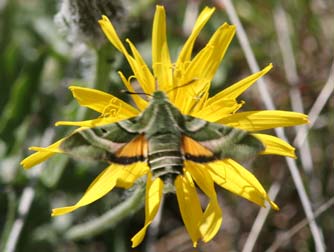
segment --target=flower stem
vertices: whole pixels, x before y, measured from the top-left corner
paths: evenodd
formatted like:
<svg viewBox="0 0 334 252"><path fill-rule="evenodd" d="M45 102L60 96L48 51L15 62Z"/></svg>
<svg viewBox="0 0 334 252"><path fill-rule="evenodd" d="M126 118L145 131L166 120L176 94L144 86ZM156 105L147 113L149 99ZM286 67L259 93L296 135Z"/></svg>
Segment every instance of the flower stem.
<svg viewBox="0 0 334 252"><path fill-rule="evenodd" d="M114 58L112 54L114 49L107 43L108 44L104 44L97 48L95 48L96 59L95 62L95 71L93 79L93 85L92 85L88 87L92 88L107 92L109 91L110 77L109 75L112 69L112 64L108 63ZM81 120L89 118L95 117L96 114L91 110L86 108L84 108L78 111L76 120L80 121Z"/></svg>
<svg viewBox="0 0 334 252"><path fill-rule="evenodd" d="M75 240L91 237L101 233L108 229L112 228L125 218L134 213L142 207L144 202L145 192L145 188L144 184L140 184L129 198L128 198L123 202L117 206L113 208L100 217L89 222L82 224L77 225L69 229L65 234L66 239Z"/></svg>
<svg viewBox="0 0 334 252"><path fill-rule="evenodd" d="M104 44L99 48L96 49L96 67L94 81L94 88L105 91L107 91L109 82L109 74L111 70L111 64L108 63L112 57L112 51L113 51L112 47L108 44Z"/></svg>

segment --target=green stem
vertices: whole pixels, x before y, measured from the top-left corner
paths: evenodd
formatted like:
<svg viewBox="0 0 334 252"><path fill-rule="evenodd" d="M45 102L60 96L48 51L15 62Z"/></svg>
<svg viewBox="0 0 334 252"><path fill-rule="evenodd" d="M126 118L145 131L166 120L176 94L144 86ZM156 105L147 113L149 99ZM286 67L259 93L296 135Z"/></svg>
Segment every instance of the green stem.
<svg viewBox="0 0 334 252"><path fill-rule="evenodd" d="M71 240L75 240L92 237L103 232L108 229L112 228L125 218L139 210L143 205L145 194L145 188L144 184L140 184L129 198L128 198L123 202L117 206L113 208L99 218L89 222L82 224L77 225L71 228L65 233L65 237Z"/></svg>
<svg viewBox="0 0 334 252"><path fill-rule="evenodd" d="M109 76L111 69L111 64L107 63L113 58L112 52L113 54L113 49L110 44L107 43L96 49L96 68L94 82L94 88L105 91L108 91L108 88L110 80Z"/></svg>
<svg viewBox="0 0 334 252"><path fill-rule="evenodd" d="M93 86L89 87L92 88L103 91L108 92L110 81L110 77L109 75L111 71L111 67L112 65L108 63L112 58L113 60L113 55L112 55L114 50L108 42L100 47L95 49L96 55L96 60L95 73L93 85ZM91 110L86 108L78 111L77 120L81 120L89 118L96 118L96 114Z"/></svg>
<svg viewBox="0 0 334 252"><path fill-rule="evenodd" d="M129 10L129 16L132 17L140 17L145 10L146 10L156 2L153 0L141 0L143 1L138 1L133 4Z"/></svg>

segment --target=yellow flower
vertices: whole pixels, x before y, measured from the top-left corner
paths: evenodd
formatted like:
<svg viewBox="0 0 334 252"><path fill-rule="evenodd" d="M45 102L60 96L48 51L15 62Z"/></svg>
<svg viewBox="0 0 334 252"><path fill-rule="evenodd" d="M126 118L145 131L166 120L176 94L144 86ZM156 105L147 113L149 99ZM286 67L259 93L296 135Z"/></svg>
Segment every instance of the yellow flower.
<svg viewBox="0 0 334 252"><path fill-rule="evenodd" d="M197 117L210 122L214 122L253 132L279 127L291 126L307 123L307 116L299 113L282 111L253 111L236 113L244 103L236 101L238 97L258 79L265 74L272 68L271 64L260 71L230 86L212 97L209 97L210 84L217 69L235 32L235 27L225 23L218 28L207 44L196 56L192 57L192 52L195 41L199 33L214 12L214 8L205 8L200 14L189 37L182 48L176 61L172 62L170 58L166 37L166 22L165 11L162 6L157 6L153 24L152 39L152 72L130 40L126 40L131 51L128 51L122 43L109 19L104 16L99 22L105 34L112 44L125 56L135 74L128 79L119 71L121 78L128 90L134 92L129 79L136 78L145 93L150 94L157 90L167 91L168 98L183 114ZM265 206L265 202L269 202L272 208L278 209L277 205L271 201L259 181L246 169L232 159L226 159L202 164L189 161L185 161L182 175L177 176L174 183L177 198L182 218L195 248L199 239L205 242L210 241L218 231L222 222L222 213L217 200L214 183L240 196L261 206ZM145 219L144 227L132 238L133 248L143 240L146 231L158 211L163 193L164 182L159 177L154 179L146 162L139 162L131 165L123 165L111 164L93 181L84 195L75 205L61 208L53 209L52 215L59 215L68 213L93 202L102 197L115 187L130 188L139 177L147 176L146 188ZM112 123L136 116L147 108L148 102L137 95L132 96L137 109L110 94L92 89L73 86L69 88L80 104L101 113L100 118L79 122L58 122L57 125L68 125L84 127L93 127ZM259 154L275 154L295 158L294 148L279 138L265 134L251 133L262 142L266 149ZM37 152L20 162L25 168L29 168L47 159L57 153L63 152L60 147L66 137L45 148L37 147L30 148ZM196 185L209 197L209 202L203 211L196 190Z"/></svg>

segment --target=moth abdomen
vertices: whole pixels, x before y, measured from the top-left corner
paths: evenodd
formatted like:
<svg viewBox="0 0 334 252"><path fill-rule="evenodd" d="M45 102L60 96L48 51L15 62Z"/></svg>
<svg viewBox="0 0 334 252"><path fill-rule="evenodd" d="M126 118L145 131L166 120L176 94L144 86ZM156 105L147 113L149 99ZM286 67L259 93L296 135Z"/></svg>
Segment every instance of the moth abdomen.
<svg viewBox="0 0 334 252"><path fill-rule="evenodd" d="M182 172L183 166L177 165L178 166L175 165L171 166L165 166L153 169L151 167L151 171L153 175L153 177L159 177L163 179L165 175L174 174L175 176L180 175L184 172Z"/></svg>
<svg viewBox="0 0 334 252"><path fill-rule="evenodd" d="M148 164L154 177L159 177L162 179L169 177L170 178L175 177L178 175L182 174L184 158L181 152L181 143L180 137L174 134L161 134L163 135L152 136L148 141Z"/></svg>
<svg viewBox="0 0 334 252"><path fill-rule="evenodd" d="M176 155L171 156L166 153L168 155L164 155L159 157L156 154L153 159L150 155L148 161L149 166L154 177L160 177L167 174L174 174L178 175L182 174L183 162L183 157L182 157L180 152Z"/></svg>

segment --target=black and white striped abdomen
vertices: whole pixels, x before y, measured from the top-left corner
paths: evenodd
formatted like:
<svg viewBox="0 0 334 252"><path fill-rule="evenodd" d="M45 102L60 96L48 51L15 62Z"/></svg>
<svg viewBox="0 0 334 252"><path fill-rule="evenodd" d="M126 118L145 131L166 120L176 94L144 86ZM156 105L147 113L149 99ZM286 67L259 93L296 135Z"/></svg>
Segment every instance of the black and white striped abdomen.
<svg viewBox="0 0 334 252"><path fill-rule="evenodd" d="M181 152L181 140L180 136L169 133L153 136L149 139L148 144L148 163L150 167L153 177L159 177L163 179L175 178L177 175L182 174L183 162L183 156Z"/></svg>

